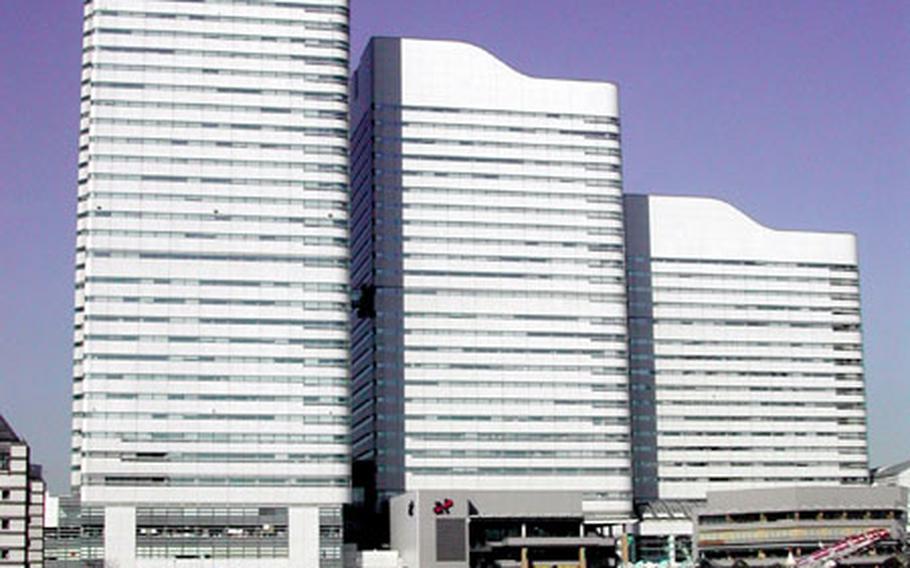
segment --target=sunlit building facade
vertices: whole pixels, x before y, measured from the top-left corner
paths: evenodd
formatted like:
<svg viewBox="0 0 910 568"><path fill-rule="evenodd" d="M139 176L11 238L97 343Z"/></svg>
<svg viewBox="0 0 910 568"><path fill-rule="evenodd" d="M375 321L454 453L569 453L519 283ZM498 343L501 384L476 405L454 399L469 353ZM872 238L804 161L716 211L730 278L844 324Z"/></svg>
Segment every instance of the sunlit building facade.
<svg viewBox="0 0 910 568"><path fill-rule="evenodd" d="M179 560L214 566L341 566L340 509L350 496L348 353L347 122L348 9L346 0L89 0L85 6L77 229L72 481L84 511L103 511L104 560L124 566L171 566Z"/></svg>
<svg viewBox="0 0 910 568"><path fill-rule="evenodd" d="M807 485L863 484L868 478L865 395L856 237L850 234L776 230L765 227L725 202L708 198L629 195L625 199L629 299L630 367L634 470L636 500L704 500L707 491Z"/></svg>
<svg viewBox="0 0 910 568"><path fill-rule="evenodd" d="M353 447L355 466L367 470L365 488L381 501L407 490L514 491L566 490L583 494L587 520L629 517L631 505L620 135L617 87L612 83L538 78L523 75L482 49L461 42L373 38L352 80L352 284L359 297L352 328Z"/></svg>

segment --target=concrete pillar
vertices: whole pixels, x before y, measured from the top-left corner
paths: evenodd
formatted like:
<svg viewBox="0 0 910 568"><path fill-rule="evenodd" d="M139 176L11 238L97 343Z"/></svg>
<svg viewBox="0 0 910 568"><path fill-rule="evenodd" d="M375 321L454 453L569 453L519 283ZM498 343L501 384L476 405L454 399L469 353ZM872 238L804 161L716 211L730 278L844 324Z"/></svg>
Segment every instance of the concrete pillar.
<svg viewBox="0 0 910 568"><path fill-rule="evenodd" d="M319 568L320 543L319 538L319 507L291 507L288 511L289 565L294 567L307 568Z"/></svg>
<svg viewBox="0 0 910 568"><path fill-rule="evenodd" d="M579 568L587 568L586 554L586 550L584 546L582 546L579 550Z"/></svg>
<svg viewBox="0 0 910 568"><path fill-rule="evenodd" d="M106 507L104 513L104 550L105 566L111 568L133 568L136 564L136 512L135 507L119 507Z"/></svg>
<svg viewBox="0 0 910 568"><path fill-rule="evenodd" d="M521 552L521 568L530 568L530 566L527 547L522 547Z"/></svg>

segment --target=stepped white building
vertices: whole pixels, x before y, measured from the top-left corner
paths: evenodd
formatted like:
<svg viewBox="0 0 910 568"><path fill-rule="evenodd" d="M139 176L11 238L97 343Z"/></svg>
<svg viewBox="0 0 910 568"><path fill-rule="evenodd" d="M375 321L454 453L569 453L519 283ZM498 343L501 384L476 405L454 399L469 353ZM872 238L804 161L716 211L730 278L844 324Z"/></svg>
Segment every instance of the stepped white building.
<svg viewBox="0 0 910 568"><path fill-rule="evenodd" d="M73 453L73 483L86 513L104 516L104 559L121 566L284 566L340 566L340 506L349 499L347 140L348 9L346 0L92 0L85 3L77 236Z"/></svg>
<svg viewBox="0 0 910 568"><path fill-rule="evenodd" d="M374 38L352 80L352 282L360 298L352 332L354 468L364 467L367 491L375 490L379 501L405 490L525 491L557 489L583 494L587 518L615 519L631 514L631 500L619 112L616 85L604 82L533 78L518 72L478 47L459 42Z"/></svg>
<svg viewBox="0 0 910 568"><path fill-rule="evenodd" d="M631 396L636 501L704 499L707 491L783 486L865 483L868 475L865 398L856 238L849 234L773 230L761 225L725 202L704 198L626 195Z"/></svg>

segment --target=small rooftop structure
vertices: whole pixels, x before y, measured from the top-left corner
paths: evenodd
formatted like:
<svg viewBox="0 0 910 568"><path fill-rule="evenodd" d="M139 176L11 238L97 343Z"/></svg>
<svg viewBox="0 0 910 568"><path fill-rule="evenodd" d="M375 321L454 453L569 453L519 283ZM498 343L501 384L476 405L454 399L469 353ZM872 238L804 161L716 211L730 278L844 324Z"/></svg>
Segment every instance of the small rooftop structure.
<svg viewBox="0 0 910 568"><path fill-rule="evenodd" d="M883 487L871 488L867 486L818 486L816 487L786 487L780 488L708 492L706 505L699 512L699 516L722 514L731 515L756 512L839 510L857 510L901 508L904 496L900 488Z"/></svg>

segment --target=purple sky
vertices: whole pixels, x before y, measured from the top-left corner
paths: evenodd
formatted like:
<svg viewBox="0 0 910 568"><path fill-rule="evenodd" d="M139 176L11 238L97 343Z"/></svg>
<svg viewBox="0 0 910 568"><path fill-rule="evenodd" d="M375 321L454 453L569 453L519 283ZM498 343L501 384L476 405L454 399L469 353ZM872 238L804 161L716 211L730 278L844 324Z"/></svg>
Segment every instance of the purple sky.
<svg viewBox="0 0 910 568"><path fill-rule="evenodd" d="M701 194L727 199L763 223L778 228L850 231L859 235L873 466L910 458L910 242L907 217L910 212L910 4L904 0L849 1L684 1L673 2L586 0L351 0L353 63L370 35L401 35L461 39L479 44L527 74L617 81L622 95L625 188L630 192ZM65 489L68 464L72 302L82 3L71 0L1 0L0 5L0 410L32 444L36 459L45 464L53 491Z"/></svg>

